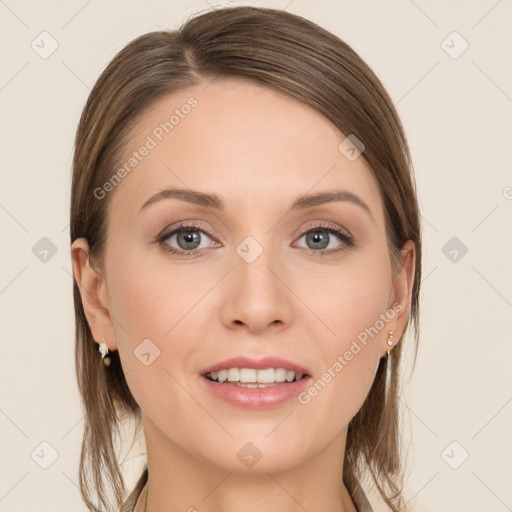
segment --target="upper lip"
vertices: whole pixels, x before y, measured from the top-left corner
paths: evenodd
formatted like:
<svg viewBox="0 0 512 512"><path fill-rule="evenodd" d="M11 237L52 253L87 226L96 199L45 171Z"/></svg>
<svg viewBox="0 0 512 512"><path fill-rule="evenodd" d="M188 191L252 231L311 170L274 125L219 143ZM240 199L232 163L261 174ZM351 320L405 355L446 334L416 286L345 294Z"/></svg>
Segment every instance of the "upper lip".
<svg viewBox="0 0 512 512"><path fill-rule="evenodd" d="M256 369L279 368L283 368L289 371L293 371L297 374L305 374L310 375L310 372L305 368L293 362L278 357L268 356L258 359L254 359L247 357L241 356L239 357L234 357L215 364L203 370L202 374L219 371L224 369L237 368L251 368Z"/></svg>

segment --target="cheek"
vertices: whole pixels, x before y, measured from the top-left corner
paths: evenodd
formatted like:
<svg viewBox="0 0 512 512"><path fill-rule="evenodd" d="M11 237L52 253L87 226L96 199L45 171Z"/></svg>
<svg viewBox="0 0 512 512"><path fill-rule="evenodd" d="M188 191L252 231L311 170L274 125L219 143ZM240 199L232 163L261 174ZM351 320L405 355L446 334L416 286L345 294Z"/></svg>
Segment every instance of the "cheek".
<svg viewBox="0 0 512 512"><path fill-rule="evenodd" d="M202 279L200 274L171 267L164 258L152 259L134 254L118 260L111 270L111 277L109 287L113 290L112 307L118 321L127 328L120 333L124 339L127 330L133 343L137 343L146 338L155 338L155 340L167 341L177 329L178 325L194 307L210 285Z"/></svg>
<svg viewBox="0 0 512 512"><path fill-rule="evenodd" d="M144 350L158 356L155 360L155 367L167 368L171 373L178 368L180 373L185 373L191 369L195 361L194 356L198 352L205 336L205 322L203 318L209 314L204 310L217 311L218 304L213 303L215 294L207 293L217 284L219 272L212 271L208 265L203 265L201 269L193 270L191 265L171 265L164 255L151 256L143 251L119 255L111 258L115 262L109 271L109 290L112 290L111 302L120 356L126 371L133 367L138 370L136 365L140 365L137 355Z"/></svg>
<svg viewBox="0 0 512 512"><path fill-rule="evenodd" d="M179 423L168 425L171 417L168 413L169 402L182 411L190 407L190 397L178 382L183 383L183 375L190 370L189 365L198 349L197 344L201 340L200 327L191 322L198 301L204 293L206 284L201 285L199 277L179 270L170 272L169 265L165 268L149 263L142 258L129 257L125 255L110 272L112 295L112 307L120 357L128 385L135 399L143 411L152 417L159 418L159 422L171 433Z"/></svg>
<svg viewBox="0 0 512 512"><path fill-rule="evenodd" d="M309 292L305 289L303 293L307 293L312 307L331 329L331 336L325 337L326 341L330 339L326 346L331 352L346 349L350 346L350 342L358 337L364 341L364 333L377 322L378 331L387 329L379 319L387 310L391 288L390 264L385 249L355 252L345 259L335 271L332 267L327 269L317 282L318 286L313 287L309 286ZM373 336L368 336L368 340L377 337L372 329Z"/></svg>
<svg viewBox="0 0 512 512"><path fill-rule="evenodd" d="M316 384L310 388L304 397L304 403L310 401L313 407L318 408L315 414L319 417L325 415L331 418L333 426L345 424L356 414L364 401L370 389L378 366L380 354L379 349L380 340L387 334L388 324L394 317L394 311L387 310L391 283L390 269L385 258L377 258L341 268L336 280L326 281L323 298L317 293L313 308L331 329L323 336L313 335L316 340L324 372L316 377Z"/></svg>
<svg viewBox="0 0 512 512"><path fill-rule="evenodd" d="M386 312L388 304L390 281L381 276L378 278L365 280L361 279L355 279L346 282L346 286L335 295L336 299L331 302L330 309L334 324L334 330L337 337L343 345L352 340L356 339L362 342L378 338L381 331L386 330L386 325L380 319Z"/></svg>

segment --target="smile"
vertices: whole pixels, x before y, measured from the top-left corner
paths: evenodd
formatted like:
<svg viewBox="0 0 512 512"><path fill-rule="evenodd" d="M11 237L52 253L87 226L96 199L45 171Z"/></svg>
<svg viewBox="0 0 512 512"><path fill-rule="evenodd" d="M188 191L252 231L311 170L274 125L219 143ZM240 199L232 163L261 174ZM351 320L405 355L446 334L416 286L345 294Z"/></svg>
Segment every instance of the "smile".
<svg viewBox="0 0 512 512"><path fill-rule="evenodd" d="M284 368L268 368L264 369L246 368L230 368L217 371L209 372L205 374L206 378L214 382L231 384L246 387L269 387L284 383L288 383L303 380L304 374L295 372Z"/></svg>

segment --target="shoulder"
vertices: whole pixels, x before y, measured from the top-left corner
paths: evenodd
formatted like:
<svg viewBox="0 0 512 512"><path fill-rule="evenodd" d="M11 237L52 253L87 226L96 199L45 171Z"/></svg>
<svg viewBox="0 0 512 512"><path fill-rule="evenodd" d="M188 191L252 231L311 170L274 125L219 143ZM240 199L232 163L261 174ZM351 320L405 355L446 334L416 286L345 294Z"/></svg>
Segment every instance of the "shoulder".
<svg viewBox="0 0 512 512"><path fill-rule="evenodd" d="M131 493L123 504L121 508L120 512L144 512L147 495L148 470L146 465L142 474Z"/></svg>
<svg viewBox="0 0 512 512"><path fill-rule="evenodd" d="M146 482L136 502L133 512L144 512L146 508L147 492L148 486Z"/></svg>

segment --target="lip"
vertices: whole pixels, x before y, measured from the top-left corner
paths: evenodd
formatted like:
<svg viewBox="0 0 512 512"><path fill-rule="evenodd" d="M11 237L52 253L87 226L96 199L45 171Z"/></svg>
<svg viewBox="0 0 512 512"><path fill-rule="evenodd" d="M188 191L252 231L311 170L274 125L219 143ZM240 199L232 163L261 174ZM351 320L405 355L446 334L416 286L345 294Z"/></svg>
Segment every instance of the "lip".
<svg viewBox="0 0 512 512"><path fill-rule="evenodd" d="M204 386L214 395L232 405L252 409L264 409L274 407L282 404L296 397L302 391L310 385L312 379L309 375L298 381L294 381L290 383L280 383L272 386L261 388L248 388L228 383L220 383L209 380L205 375L201 375L200 379Z"/></svg>
<svg viewBox="0 0 512 512"><path fill-rule="evenodd" d="M298 394L309 386L312 379L310 371L302 366L283 358L267 356L263 358L257 359L246 357L236 357L222 361L205 369L201 373L200 380L210 393L232 405L252 409L263 409L277 406L295 398ZM280 383L267 387L259 388L247 388L226 382L220 383L209 380L205 374L230 368L251 368L256 369L281 368L305 375L300 381Z"/></svg>
<svg viewBox="0 0 512 512"><path fill-rule="evenodd" d="M297 374L307 374L309 377L312 373L305 368L293 362L277 357L268 356L260 359L254 359L242 356L225 360L207 368L200 373L204 376L207 373L233 368L251 368L256 369L279 368L283 368L289 371L293 371Z"/></svg>

